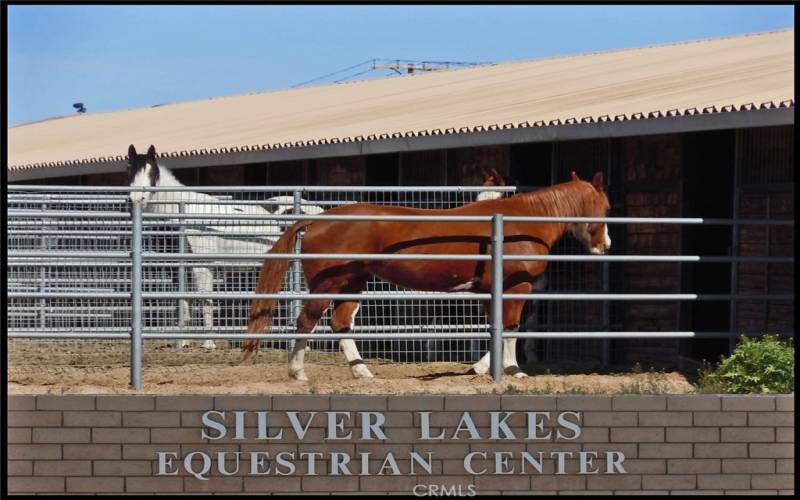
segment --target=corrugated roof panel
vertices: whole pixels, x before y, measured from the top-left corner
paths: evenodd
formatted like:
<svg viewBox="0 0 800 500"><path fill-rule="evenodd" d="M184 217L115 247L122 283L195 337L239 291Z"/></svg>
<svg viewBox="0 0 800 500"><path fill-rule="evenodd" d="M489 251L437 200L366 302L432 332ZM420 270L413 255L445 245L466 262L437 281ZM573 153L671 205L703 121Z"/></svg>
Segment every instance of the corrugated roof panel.
<svg viewBox="0 0 800 500"><path fill-rule="evenodd" d="M634 119L759 108L794 104L794 30L782 31L650 47L499 64L363 81L224 97L103 113L88 113L12 127L8 130L10 170L119 157L128 144L156 144L162 154L172 156L201 154L207 152L286 148L386 138L459 133L505 128Z"/></svg>

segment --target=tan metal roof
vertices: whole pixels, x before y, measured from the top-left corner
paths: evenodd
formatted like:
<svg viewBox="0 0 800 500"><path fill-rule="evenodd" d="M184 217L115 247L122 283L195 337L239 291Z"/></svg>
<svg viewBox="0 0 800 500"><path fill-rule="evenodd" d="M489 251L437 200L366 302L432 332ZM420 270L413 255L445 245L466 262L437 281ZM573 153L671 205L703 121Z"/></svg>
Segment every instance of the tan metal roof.
<svg viewBox="0 0 800 500"><path fill-rule="evenodd" d="M696 112L733 111L763 107L794 106L794 30L781 31L674 44L500 64L363 81L232 96L111 112L82 114L17 126L8 129L9 170L122 159L130 143L142 147L154 143L162 155L190 155L202 153L317 145L329 143L530 126L691 114Z"/></svg>

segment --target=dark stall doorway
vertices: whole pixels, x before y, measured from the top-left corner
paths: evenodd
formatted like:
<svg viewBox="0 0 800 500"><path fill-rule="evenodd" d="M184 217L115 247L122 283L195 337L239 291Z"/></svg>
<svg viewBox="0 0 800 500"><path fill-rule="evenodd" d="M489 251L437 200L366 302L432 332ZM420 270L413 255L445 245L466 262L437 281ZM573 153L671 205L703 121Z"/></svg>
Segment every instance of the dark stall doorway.
<svg viewBox="0 0 800 500"><path fill-rule="evenodd" d="M399 153L391 153L389 154L381 154L371 155L366 157L366 186L397 186L399 183Z"/></svg>
<svg viewBox="0 0 800 500"><path fill-rule="evenodd" d="M683 144L684 154L683 217L722 218L732 218L733 212L735 132L730 130L685 134ZM688 263L682 265L682 293L731 294L731 263ZM732 239L732 226L683 225L682 230L682 254L687 255L714 256L731 255ZM682 330L725 332L730 329L730 301L689 301L682 303L681 316ZM728 339L690 339L682 341L681 353L691 358L718 361L720 354L728 354Z"/></svg>
<svg viewBox="0 0 800 500"><path fill-rule="evenodd" d="M548 142L532 143L514 144L510 146L510 180L516 184L518 192L526 192L543 187L549 186L554 182L551 178L553 144Z"/></svg>

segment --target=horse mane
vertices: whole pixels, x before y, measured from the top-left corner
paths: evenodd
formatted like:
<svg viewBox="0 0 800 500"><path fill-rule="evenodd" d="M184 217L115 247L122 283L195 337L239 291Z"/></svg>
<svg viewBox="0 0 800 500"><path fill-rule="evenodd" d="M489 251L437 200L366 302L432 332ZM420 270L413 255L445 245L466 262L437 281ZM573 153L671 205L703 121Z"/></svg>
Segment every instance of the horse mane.
<svg viewBox="0 0 800 500"><path fill-rule="evenodd" d="M584 181L560 183L559 184L530 192L512 196L527 204L527 212L543 216L553 216L574 217L587 213L589 196L595 189L592 185Z"/></svg>
<svg viewBox="0 0 800 500"><path fill-rule="evenodd" d="M158 185L168 187L175 187L184 186L175 176L171 170L161 165L158 165L159 173L159 180Z"/></svg>

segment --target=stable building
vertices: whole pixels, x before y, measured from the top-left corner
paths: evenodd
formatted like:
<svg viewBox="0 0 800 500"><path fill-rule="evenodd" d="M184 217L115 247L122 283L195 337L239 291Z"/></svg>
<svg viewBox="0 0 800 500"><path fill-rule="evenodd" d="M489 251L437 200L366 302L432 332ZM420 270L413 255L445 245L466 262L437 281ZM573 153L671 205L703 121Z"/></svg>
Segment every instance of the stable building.
<svg viewBox="0 0 800 500"><path fill-rule="evenodd" d="M11 127L8 132L8 178L10 183L94 185L126 185L126 146L156 144L161 160L186 185L272 185L454 186L479 184L481 168L494 168L515 181L520 192L565 181L573 169L584 179L601 169L605 174L613 216L794 219L794 30L781 31L603 52L504 63L363 81L262 92L111 112L78 114ZM691 331L794 335L794 301L597 302L579 301L530 304L526 330ZM626 293L794 293L794 264L560 263L548 267L547 291ZM635 225L610 225L614 254L794 256L794 234L792 226ZM527 342L527 356L535 359L676 365L682 358L712 359L729 348L728 339L641 339L615 340L560 340ZM579 253L576 244L564 240L553 253Z"/></svg>

